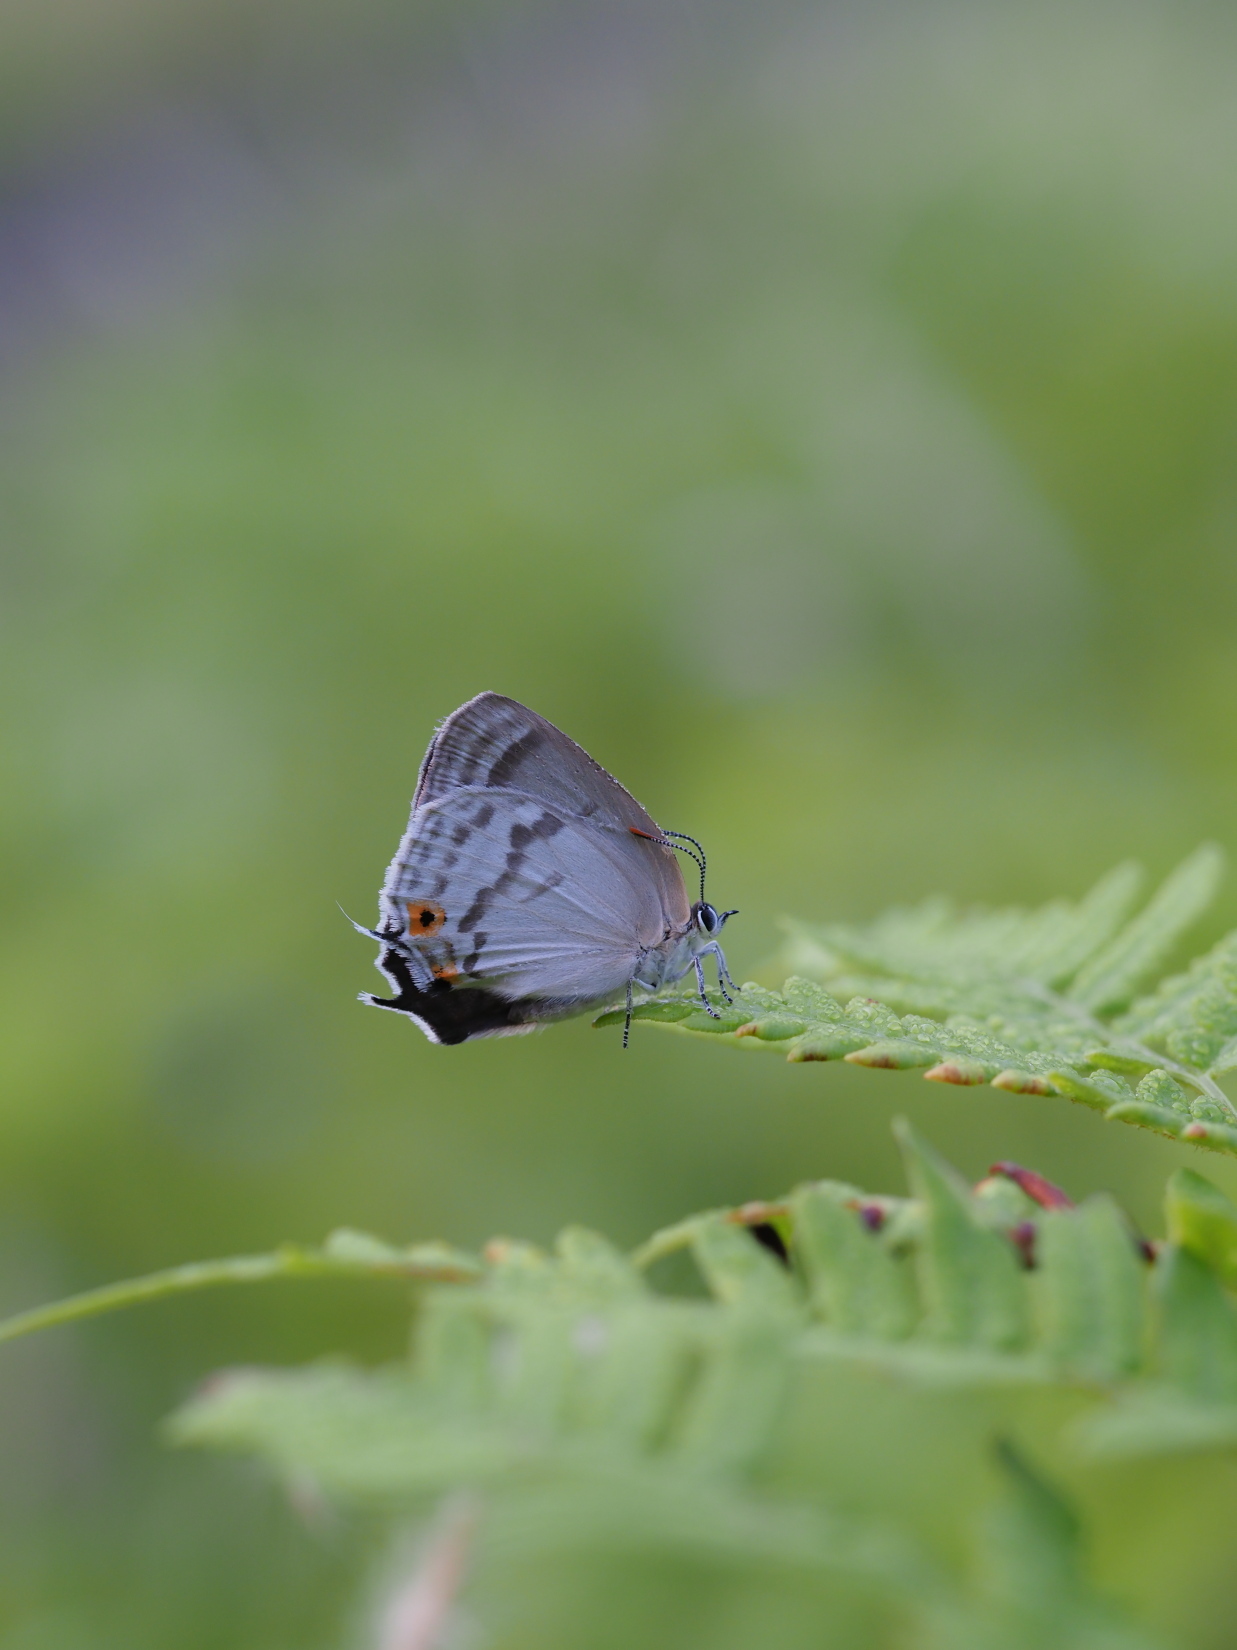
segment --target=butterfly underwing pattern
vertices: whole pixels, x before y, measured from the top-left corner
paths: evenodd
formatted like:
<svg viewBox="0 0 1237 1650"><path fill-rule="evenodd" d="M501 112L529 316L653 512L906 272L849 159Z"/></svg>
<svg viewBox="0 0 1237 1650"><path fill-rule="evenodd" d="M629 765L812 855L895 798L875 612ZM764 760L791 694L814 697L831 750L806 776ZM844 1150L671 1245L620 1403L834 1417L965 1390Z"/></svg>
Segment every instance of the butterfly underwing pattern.
<svg viewBox="0 0 1237 1650"><path fill-rule="evenodd" d="M457 709L439 726L422 763L409 823L382 885L378 926L365 932L381 946L376 964L390 984L391 996L362 995L361 1001L407 1015L435 1042L452 1045L479 1037L520 1033L625 995L630 1012L633 990L652 992L694 970L705 1010L716 1014L705 993L702 958L713 955L723 996L730 981L717 936L728 916L704 900L704 856L693 839L663 830L611 775L550 722L510 698L486 691ZM677 854L685 851L700 866L700 899L690 902Z"/></svg>

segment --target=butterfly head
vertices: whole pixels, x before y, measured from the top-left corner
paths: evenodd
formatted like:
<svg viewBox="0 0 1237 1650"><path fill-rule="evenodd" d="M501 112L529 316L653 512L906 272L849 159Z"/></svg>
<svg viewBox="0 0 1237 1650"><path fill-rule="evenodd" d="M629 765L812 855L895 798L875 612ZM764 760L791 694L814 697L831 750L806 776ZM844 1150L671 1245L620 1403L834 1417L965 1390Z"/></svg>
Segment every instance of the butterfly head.
<svg viewBox="0 0 1237 1650"><path fill-rule="evenodd" d="M697 930L704 936L713 937L719 933L729 917L739 913L735 910L728 910L720 913L709 902L701 901L693 905L691 913L692 920Z"/></svg>

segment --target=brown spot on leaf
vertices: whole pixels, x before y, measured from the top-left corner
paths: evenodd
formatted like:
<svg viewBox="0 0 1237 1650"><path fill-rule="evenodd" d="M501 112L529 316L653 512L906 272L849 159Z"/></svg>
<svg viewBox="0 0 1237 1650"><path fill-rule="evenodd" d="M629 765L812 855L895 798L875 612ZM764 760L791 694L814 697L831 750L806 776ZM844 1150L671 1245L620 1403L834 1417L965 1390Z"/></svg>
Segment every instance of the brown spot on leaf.
<svg viewBox="0 0 1237 1650"><path fill-rule="evenodd" d="M976 1085L986 1081L984 1068L974 1062L954 1059L942 1062L923 1073L926 1080L962 1085Z"/></svg>
<svg viewBox="0 0 1237 1650"><path fill-rule="evenodd" d="M937 1062L935 1054L921 1046L907 1040L878 1041L843 1056L847 1063L878 1069L901 1070L930 1066Z"/></svg>
<svg viewBox="0 0 1237 1650"><path fill-rule="evenodd" d="M992 1079L992 1086L1008 1092L1039 1095L1054 1095L1059 1092L1048 1078L1013 1069L1001 1072Z"/></svg>
<svg viewBox="0 0 1237 1650"><path fill-rule="evenodd" d="M1034 1222L1029 1220L1019 1223L1010 1230L1009 1237L1020 1259L1022 1266L1028 1270L1034 1269L1036 1265L1035 1249L1037 1230Z"/></svg>
<svg viewBox="0 0 1237 1650"><path fill-rule="evenodd" d="M886 1218L886 1210L876 1203L866 1203L860 1200L850 1200L846 1206L855 1210L866 1229L871 1232L878 1232L883 1228Z"/></svg>

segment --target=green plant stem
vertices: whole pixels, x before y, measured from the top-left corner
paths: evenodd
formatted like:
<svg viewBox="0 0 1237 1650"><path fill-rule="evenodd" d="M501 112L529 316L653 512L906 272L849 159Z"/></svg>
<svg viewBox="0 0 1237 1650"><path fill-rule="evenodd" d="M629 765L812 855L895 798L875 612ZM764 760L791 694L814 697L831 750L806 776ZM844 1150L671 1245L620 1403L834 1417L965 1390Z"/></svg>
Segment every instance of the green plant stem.
<svg viewBox="0 0 1237 1650"><path fill-rule="evenodd" d="M423 1281L468 1281L475 1274L465 1266L448 1261L417 1260L412 1257L379 1261L337 1258L318 1250L309 1250L287 1245L272 1253L193 1263L97 1288L0 1320L0 1342L12 1340L33 1332L168 1296L220 1285L252 1283L287 1277L374 1276Z"/></svg>

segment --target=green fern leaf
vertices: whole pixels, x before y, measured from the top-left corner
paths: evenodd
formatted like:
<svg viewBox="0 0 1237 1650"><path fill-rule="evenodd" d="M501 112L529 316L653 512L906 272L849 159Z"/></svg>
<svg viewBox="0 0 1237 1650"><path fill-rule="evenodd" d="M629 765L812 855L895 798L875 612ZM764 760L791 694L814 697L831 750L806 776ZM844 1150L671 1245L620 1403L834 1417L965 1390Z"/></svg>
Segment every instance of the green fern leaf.
<svg viewBox="0 0 1237 1650"><path fill-rule="evenodd" d="M1032 1284L1039 1342L1056 1365L1085 1379L1108 1382L1130 1374L1138 1367L1143 1353L1145 1266L1137 1255L1129 1226L1112 1200L1101 1195L1088 1200L1079 1209L1046 1211L1039 1219L1036 1248L1037 1265Z"/></svg>
<svg viewBox="0 0 1237 1650"><path fill-rule="evenodd" d="M1108 1198L1075 1207L1036 1175L1002 1164L974 1189L905 1126L899 1129L912 1196L873 1196L832 1181L801 1187L784 1198L696 1215L658 1234L630 1258L587 1229L568 1228L549 1252L507 1238L489 1243L480 1262L433 1244L398 1250L364 1234L339 1234L323 1249L212 1263L105 1291L112 1307L210 1283L295 1275L378 1275L420 1279L425 1287L411 1361L371 1371L334 1361L295 1371L244 1370L217 1377L168 1424L174 1441L258 1453L292 1483L401 1516L465 1489L470 1499L469 1599L499 1650L597 1642L599 1608L621 1642L665 1642L665 1581L706 1576L708 1597L738 1585L751 1619L778 1622L777 1643L804 1650L823 1641L872 1650L897 1642L1035 1650L1148 1644L1104 1603L1089 1583L1083 1534L1115 1555L1129 1539L1102 1492L1107 1459L1171 1455L1184 1461L1237 1442L1237 1313L1225 1289L1237 1276L1237 1208L1200 1176L1181 1170L1168 1187L1168 1240L1153 1257ZM677 1248L694 1256L710 1298L668 1297L652 1288L646 1269ZM0 1325L0 1338L101 1310L99 1292ZM1194 1496L1189 1476L1157 1482L1151 1528L1186 1515L1170 1495ZM1227 1520L1215 1518L1195 1563L1227 1564ZM1039 1470L1040 1459L1067 1473L1090 1525ZM777 1231L786 1258L777 1258L751 1228ZM1148 1565L1139 1559L1122 1582L1133 1597ZM671 1641L701 1643L695 1617ZM1176 1105L1161 1079L1147 1092ZM804 1004L817 987L784 998Z"/></svg>
<svg viewBox="0 0 1237 1650"><path fill-rule="evenodd" d="M1158 1371L1172 1386L1202 1400L1225 1404L1237 1404L1237 1315L1214 1272L1190 1250L1171 1243L1164 1247L1156 1268L1155 1364Z"/></svg>
<svg viewBox="0 0 1237 1650"><path fill-rule="evenodd" d="M505 1239L487 1246L480 1275L428 1286L411 1364L370 1372L334 1362L299 1371L241 1371L215 1380L169 1423L175 1441L256 1452L289 1478L371 1507L418 1510L446 1491L474 1494L479 1546L470 1563L469 1602L498 1647L598 1643L598 1614L620 1624L613 1642L701 1642L699 1623L670 1638L638 1614L644 1587L665 1607L667 1577L709 1576L710 1593L740 1584L753 1619L777 1621L779 1646L836 1642L867 1650L897 1642L1036 1650L1065 1646L1146 1647L1149 1642L1104 1603L1089 1580L1084 1538L1098 1536L1024 1452L1066 1463L1083 1489L1108 1455L1185 1454L1237 1438L1237 1318L1220 1282L1237 1240L1237 1211L1199 1176L1177 1177L1168 1197L1173 1240L1150 1267L1122 1214L1103 1197L1073 1209L1040 1180L1004 1166L973 1190L929 1146L900 1128L912 1197L871 1196L831 1181L802 1187L783 1199L695 1216L660 1234L629 1260L593 1233L569 1228L549 1253ZM711 1293L707 1301L658 1295L641 1272L676 1247L691 1252ZM774 1225L785 1240L790 1264L777 1259L747 1228ZM583 1613L558 1616L585 1577ZM1087 1493L1088 1519L1105 1503Z"/></svg>
<svg viewBox="0 0 1237 1650"><path fill-rule="evenodd" d="M924 1207L925 1217L919 1251L921 1287L925 1310L925 1328L930 1339L997 1350L1018 1349L1026 1343L1028 1328L1028 1295L1012 1245L979 1218L971 1192L951 1168L904 1123L897 1129L911 1186Z"/></svg>
<svg viewBox="0 0 1237 1650"><path fill-rule="evenodd" d="M1133 864L1119 866L1076 904L1060 899L1037 910L961 911L940 898L888 913L866 926L788 924L783 962L795 969L780 992L749 982L729 1002L716 997L708 1014L695 994L682 988L635 1005L633 1019L778 1050L793 1063L839 1060L875 1069L922 1071L927 1080L962 1085L990 1084L1012 1093L1062 1096L1121 1121L1217 1151L1237 1153L1237 1109L1216 1080L1237 1067L1237 932L1187 969L1136 998L1212 898L1223 860L1215 846L1204 846L1175 870L1141 910L1134 910L1143 875ZM597 1017L599 1027L619 1024L626 1010L614 1008Z"/></svg>
<svg viewBox="0 0 1237 1650"><path fill-rule="evenodd" d="M769 1251L758 1244L744 1227L717 1216L700 1221L695 1227L692 1238L692 1252L713 1296L723 1303L773 1311L788 1311L800 1304L801 1297L789 1275Z"/></svg>
<svg viewBox="0 0 1237 1650"><path fill-rule="evenodd" d="M1181 1168L1169 1179L1165 1201L1166 1226L1169 1238L1211 1267L1229 1287L1237 1286L1237 1208L1218 1188L1191 1170Z"/></svg>
<svg viewBox="0 0 1237 1650"><path fill-rule="evenodd" d="M1069 995L1096 1014L1124 1008L1139 987L1167 957L1180 936L1210 904L1223 872L1223 855L1215 845L1205 845L1174 871L1144 910L1131 920L1107 946L1084 966L1075 979Z"/></svg>
<svg viewBox="0 0 1237 1650"><path fill-rule="evenodd" d="M868 1205L865 1222L860 1194L853 1188L828 1181L799 1189L790 1200L796 1257L806 1277L813 1314L845 1334L897 1341L910 1334L916 1320L914 1286L908 1257L873 1239L873 1229L884 1225L888 1217L880 1205Z"/></svg>
<svg viewBox="0 0 1237 1650"><path fill-rule="evenodd" d="M1082 1523L1061 1493L1035 1472L1009 1442L1001 1439L995 1450L1002 1491L984 1521L978 1549L981 1582L986 1608L979 1619L945 1619L939 1642L953 1650L992 1650L996 1647L1052 1646L1054 1650L1148 1650L1148 1640L1125 1624L1091 1592L1085 1579Z"/></svg>

